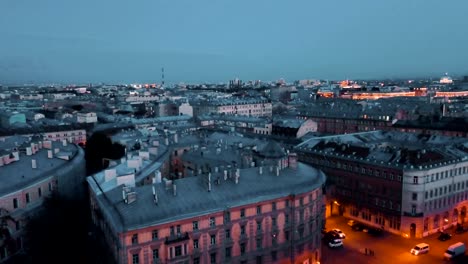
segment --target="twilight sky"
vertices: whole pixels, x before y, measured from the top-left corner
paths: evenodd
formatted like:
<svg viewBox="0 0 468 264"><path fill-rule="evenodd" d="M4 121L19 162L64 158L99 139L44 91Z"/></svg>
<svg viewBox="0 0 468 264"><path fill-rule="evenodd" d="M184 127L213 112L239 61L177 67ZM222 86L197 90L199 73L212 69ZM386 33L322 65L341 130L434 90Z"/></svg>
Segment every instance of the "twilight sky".
<svg viewBox="0 0 468 264"><path fill-rule="evenodd" d="M275 80L282 77L289 81L297 79L316 78L328 79L401 77L439 75L445 72L468 75L468 0L135 0L84 0L74 1L52 0L0 0L0 83L77 82L160 82L160 67L165 67L167 82L227 81L236 77L243 79Z"/></svg>

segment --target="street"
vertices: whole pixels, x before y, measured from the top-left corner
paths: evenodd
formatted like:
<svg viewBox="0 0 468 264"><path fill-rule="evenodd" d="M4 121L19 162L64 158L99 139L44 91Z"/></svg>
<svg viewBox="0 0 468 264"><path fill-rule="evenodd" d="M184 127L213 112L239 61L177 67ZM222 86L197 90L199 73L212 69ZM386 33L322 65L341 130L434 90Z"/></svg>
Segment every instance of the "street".
<svg viewBox="0 0 468 264"><path fill-rule="evenodd" d="M451 239L443 242L437 239L438 233L422 239L414 239L406 238L385 232L382 236L375 237L361 231L354 231L347 224L348 219L338 216L327 218L326 225L326 229L329 230L336 228L340 229L347 235L343 242L344 246L340 248L330 248L323 242L322 251L322 263L327 264L356 263L377 263L381 264L410 263L419 263L423 264L438 263L443 263L448 262L443 259L443 254L449 246L457 242L462 242L468 245L468 232L461 234L455 234L452 229L446 230L453 235ZM410 251L417 243L429 243L430 249L429 253L417 256L411 254ZM468 256L464 255L449 262L451 263L468 263ZM374 256L365 255L365 248L374 250Z"/></svg>

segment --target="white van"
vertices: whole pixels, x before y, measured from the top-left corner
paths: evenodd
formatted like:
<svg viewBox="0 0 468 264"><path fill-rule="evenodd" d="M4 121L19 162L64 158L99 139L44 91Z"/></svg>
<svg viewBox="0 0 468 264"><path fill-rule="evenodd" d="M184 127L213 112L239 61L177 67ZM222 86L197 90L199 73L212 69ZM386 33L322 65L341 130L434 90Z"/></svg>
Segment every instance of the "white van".
<svg viewBox="0 0 468 264"><path fill-rule="evenodd" d="M460 242L458 242L448 247L448 248L444 254L444 258L447 259L451 259L456 257L460 255L464 255L466 251L466 247L464 243Z"/></svg>
<svg viewBox="0 0 468 264"><path fill-rule="evenodd" d="M430 248L429 249L429 245L425 243L419 243L421 244L417 244L412 250L411 248L411 254L418 255L426 253L428 253Z"/></svg>

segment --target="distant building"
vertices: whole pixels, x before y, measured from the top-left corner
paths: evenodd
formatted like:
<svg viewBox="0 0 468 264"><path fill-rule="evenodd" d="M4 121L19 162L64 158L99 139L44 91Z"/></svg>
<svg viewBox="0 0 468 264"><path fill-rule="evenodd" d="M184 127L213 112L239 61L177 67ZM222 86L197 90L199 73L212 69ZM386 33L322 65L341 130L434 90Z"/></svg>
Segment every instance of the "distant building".
<svg viewBox="0 0 468 264"><path fill-rule="evenodd" d="M76 198L84 195L83 183L86 173L85 168L84 151L75 145L65 142L53 142L36 138L14 136L0 141L0 249L0 262L8 260L12 256L23 250L27 242L23 238L28 219L41 209L44 198L49 197L54 193L69 198Z"/></svg>
<svg viewBox="0 0 468 264"><path fill-rule="evenodd" d="M328 178L327 193L327 215L338 214L381 228L393 233L410 237L420 238L457 224L468 223L467 211L468 203L468 143L466 139L408 133L374 131L370 132L313 138L297 146L296 150L300 161L312 164L327 173Z"/></svg>
<svg viewBox="0 0 468 264"><path fill-rule="evenodd" d="M273 122L272 130L272 134L278 136L292 138L300 138L306 134L310 132L317 132L318 127L317 122L310 119L305 119L307 120L302 119L282 118L283 119L278 119Z"/></svg>
<svg viewBox="0 0 468 264"><path fill-rule="evenodd" d="M445 76L441 77L439 83L444 84L453 84L453 79L449 76L447 75L449 74L445 74Z"/></svg>
<svg viewBox="0 0 468 264"><path fill-rule="evenodd" d="M26 116L24 113L20 113L15 111L11 112L10 111L6 111L4 112L0 112L0 114L1 126L4 128L8 128L15 124L26 124Z"/></svg>
<svg viewBox="0 0 468 264"><path fill-rule="evenodd" d="M81 112L77 113L77 122L80 123L97 123L97 117L96 113L92 112Z"/></svg>
<svg viewBox="0 0 468 264"><path fill-rule="evenodd" d="M236 263L240 262L275 263L289 262L316 263L321 259L321 230L324 224L324 218L322 186L325 182L325 174L303 163L297 163L294 155L286 156L284 152L275 150L261 157L264 162L259 167L239 168L223 166L208 168L204 167L198 177L189 177L172 181L163 179L162 183L156 183L152 186L137 186L130 180L123 180L109 188L103 187L108 184L94 177L87 177L90 188L91 211L93 222L103 230L107 241L117 263Z"/></svg>
<svg viewBox="0 0 468 264"><path fill-rule="evenodd" d="M193 109L194 116L197 116L209 114L220 114L233 115L252 116L256 117L263 116L271 117L272 113L272 103L265 99L245 98L240 99L228 98L223 99L213 99L196 102L192 105Z"/></svg>

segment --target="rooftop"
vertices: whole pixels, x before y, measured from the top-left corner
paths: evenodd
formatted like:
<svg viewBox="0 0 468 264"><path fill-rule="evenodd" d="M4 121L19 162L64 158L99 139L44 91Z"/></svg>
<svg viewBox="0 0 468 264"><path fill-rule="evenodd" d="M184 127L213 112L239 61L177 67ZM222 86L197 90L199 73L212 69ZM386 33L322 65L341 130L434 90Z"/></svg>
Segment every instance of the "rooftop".
<svg viewBox="0 0 468 264"><path fill-rule="evenodd" d="M118 232L143 228L154 225L167 223L173 221L225 210L229 208L281 197L293 194L300 194L318 188L324 184L325 176L322 172L302 163L298 163L297 169L286 168L282 170L279 176L275 176L270 173L258 174L258 168L241 169L239 183L235 184L230 178L225 182L220 173L211 175L212 189L209 193L207 187L202 184L201 177L191 177L180 179L174 182L177 187L177 196L173 195L172 191L167 191L163 182L155 185L158 198L158 205L153 202L152 186L147 185L136 188L137 198L135 202L126 205L122 197L122 187L117 187L108 191L104 194L98 190L97 184L93 177L88 177L88 182L97 194L97 199L104 214ZM219 185L215 184L215 180L221 177Z"/></svg>
<svg viewBox="0 0 468 264"><path fill-rule="evenodd" d="M312 138L300 144L296 147L296 151L316 153L322 155L343 157L347 159L361 160L366 162L384 164L388 166L407 167L411 168L414 166L433 166L444 163L468 159L466 148L468 144L468 139L456 137L434 136L409 133L395 132L373 131L369 132Z"/></svg>
<svg viewBox="0 0 468 264"><path fill-rule="evenodd" d="M39 150L35 154L28 156L20 152L20 159L9 164L0 167L0 196L17 191L51 176L56 173L58 168L60 168L69 162L69 160L60 159L54 156L60 155L64 155L68 156L70 160L79 152L83 152L75 145L71 144L67 144L67 146L63 146L60 142L52 142L52 149L59 148L60 152L56 154L55 153L53 158L48 158L48 149L43 148ZM32 169L32 159L36 160L37 168Z"/></svg>

